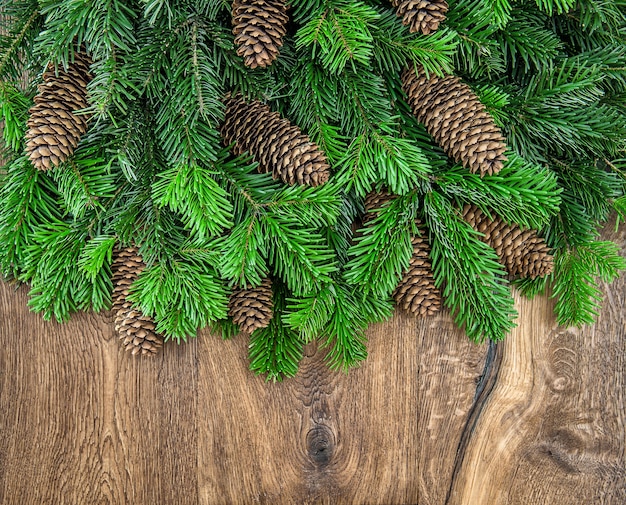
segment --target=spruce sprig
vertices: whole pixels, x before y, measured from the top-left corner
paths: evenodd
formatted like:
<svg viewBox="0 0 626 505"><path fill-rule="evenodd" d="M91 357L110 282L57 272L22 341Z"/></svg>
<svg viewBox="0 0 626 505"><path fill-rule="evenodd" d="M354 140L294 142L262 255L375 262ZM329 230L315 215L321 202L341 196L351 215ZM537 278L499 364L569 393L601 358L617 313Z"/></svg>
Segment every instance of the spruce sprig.
<svg viewBox="0 0 626 505"><path fill-rule="evenodd" d="M500 340L513 328L516 312L513 307L513 301L503 268L498 262L495 252L479 239L477 232L461 219L458 213L446 199L433 191L425 196L424 207L425 216L431 232L431 239L433 270L436 286L441 288L446 306L450 308L456 323L464 328L469 338L476 341L481 341L485 339Z"/></svg>
<svg viewBox="0 0 626 505"><path fill-rule="evenodd" d="M560 250L555 259L554 284L554 290L553 297L557 298L555 310L558 324L565 326L580 326L593 323L600 308L603 295L596 281L598 277L605 282L610 282L618 276L620 270L626 269L626 259L619 255L619 249L615 243L609 242L594 241L579 245L567 250Z"/></svg>
<svg viewBox="0 0 626 505"><path fill-rule="evenodd" d="M279 286L274 291L273 303L274 307L274 315L267 328L261 328L252 333L249 347L250 369L258 374L266 374L266 381L280 381L284 377L293 377L298 369L298 364L302 357L304 342L295 331L283 323L283 312L285 308L285 289Z"/></svg>

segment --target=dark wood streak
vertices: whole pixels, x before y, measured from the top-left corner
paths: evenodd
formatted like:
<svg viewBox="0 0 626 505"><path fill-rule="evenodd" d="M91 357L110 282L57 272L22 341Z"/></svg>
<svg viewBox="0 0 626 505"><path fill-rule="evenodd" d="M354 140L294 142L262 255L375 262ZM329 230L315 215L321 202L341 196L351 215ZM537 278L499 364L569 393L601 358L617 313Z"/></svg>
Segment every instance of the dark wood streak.
<svg viewBox="0 0 626 505"><path fill-rule="evenodd" d="M461 434L455 457L450 484L445 500L446 505L449 503L455 480L463 463L469 441L475 429L479 418L496 384L502 360L501 346L491 340L488 344L488 351L486 355L484 370L478 380L473 403L468 413L466 422Z"/></svg>

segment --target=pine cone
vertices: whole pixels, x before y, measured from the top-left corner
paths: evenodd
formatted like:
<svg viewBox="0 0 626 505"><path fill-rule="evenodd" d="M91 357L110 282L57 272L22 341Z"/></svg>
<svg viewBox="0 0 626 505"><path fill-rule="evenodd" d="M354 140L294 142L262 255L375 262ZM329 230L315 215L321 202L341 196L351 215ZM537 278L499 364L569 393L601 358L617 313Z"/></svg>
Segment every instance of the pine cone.
<svg viewBox="0 0 626 505"><path fill-rule="evenodd" d="M364 201L364 205L365 213L362 220L363 224L365 224L376 216L376 210L380 209L397 197L383 189L379 192L373 191L367 195Z"/></svg>
<svg viewBox="0 0 626 505"><path fill-rule="evenodd" d="M421 235L412 237L413 253L408 269L404 274L393 295L397 305L404 310L412 312L417 317L433 315L441 309L441 292L436 288L432 271L432 264L429 256L430 250L424 227L420 226Z"/></svg>
<svg viewBox="0 0 626 505"><path fill-rule="evenodd" d="M273 178L279 178L288 185L296 184L316 186L326 183L329 176L329 166L324 153L299 128L280 116L278 112L272 112L268 106L258 101L247 102L239 96L233 98L227 96L225 118L220 132L226 146L234 143L233 152L238 155L248 151L259 164L259 170L263 172L272 172Z"/></svg>
<svg viewBox="0 0 626 505"><path fill-rule="evenodd" d="M418 32L427 35L435 31L439 28L439 24L444 21L449 7L445 0L391 0L392 5L396 8L397 15L402 18L402 23L409 27L411 33Z"/></svg>
<svg viewBox="0 0 626 505"><path fill-rule="evenodd" d="M536 230L522 230L517 226L507 225L499 216L492 220L477 207L473 205L465 205L462 212L464 220L470 224L472 228L484 234L482 240L495 250L501 262L512 276L529 277L533 279L547 275L553 271L553 258L549 252L549 248L543 239L538 236Z"/></svg>
<svg viewBox="0 0 626 505"><path fill-rule="evenodd" d="M256 288L234 290L229 301L229 315L233 317L233 322L239 325L242 332L250 334L258 328L263 328L268 326L273 316L273 308L272 285L268 277Z"/></svg>
<svg viewBox="0 0 626 505"><path fill-rule="evenodd" d="M286 32L286 25L289 20L285 3L281 0L234 0L232 6L232 16L233 32L238 55L244 58L244 63L248 68L266 67L272 64L279 54L279 49L283 44L282 40Z"/></svg>
<svg viewBox="0 0 626 505"><path fill-rule="evenodd" d="M145 265L136 247L129 247L118 252L112 266L114 288L113 293L113 311L115 311L115 327L126 350L134 355L139 353L143 355L156 353L163 344L163 338L155 332L155 325L152 320L133 307L132 303L127 298L131 284L138 278Z"/></svg>
<svg viewBox="0 0 626 505"><path fill-rule="evenodd" d="M455 161L460 162L473 173L479 173L481 177L487 174L491 175L499 172L507 158L503 154L506 149L505 140L501 131L472 90L456 76L441 78L434 76L427 78L423 69L406 68L402 75L403 87L414 115L422 123L433 137Z"/></svg>
<svg viewBox="0 0 626 505"><path fill-rule="evenodd" d="M60 164L68 159L74 151L81 137L87 130L88 117L84 115L75 115L76 111L87 107L87 85L92 78L89 69L92 60L84 53L76 53L74 62L70 64L67 70L60 69L57 76L54 71L54 67L50 64L43 76L44 81L38 87L39 92L34 99L35 104L29 111L26 151L34 166L41 170L47 170Z"/></svg>

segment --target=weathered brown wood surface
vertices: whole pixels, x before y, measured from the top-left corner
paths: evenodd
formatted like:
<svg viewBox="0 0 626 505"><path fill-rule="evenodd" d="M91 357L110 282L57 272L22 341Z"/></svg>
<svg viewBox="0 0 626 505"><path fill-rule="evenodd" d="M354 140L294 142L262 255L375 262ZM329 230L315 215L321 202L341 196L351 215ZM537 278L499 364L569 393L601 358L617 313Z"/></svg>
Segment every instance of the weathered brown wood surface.
<svg viewBox="0 0 626 505"><path fill-rule="evenodd" d="M368 362L348 375L330 372L322 365L322 355L311 346L296 378L274 385L248 372L245 338L224 342L206 333L186 345L166 345L164 353L152 360L136 359L120 350L109 317L101 315L81 315L64 325L44 322L26 309L26 290L0 284L0 504L356 504L483 505L516 504L626 504L626 325L626 283L623 278L606 289L605 305L597 325L581 330L556 328L549 299L518 300L519 326L502 344L477 346L469 343L446 315L418 322L400 316L371 330ZM626 232L623 226L616 236L624 245Z"/></svg>

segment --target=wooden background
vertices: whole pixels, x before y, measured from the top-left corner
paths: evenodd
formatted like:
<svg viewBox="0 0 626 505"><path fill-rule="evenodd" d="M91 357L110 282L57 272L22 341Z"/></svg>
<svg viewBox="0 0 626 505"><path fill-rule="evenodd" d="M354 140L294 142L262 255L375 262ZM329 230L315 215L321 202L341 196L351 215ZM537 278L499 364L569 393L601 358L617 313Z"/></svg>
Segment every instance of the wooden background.
<svg viewBox="0 0 626 505"><path fill-rule="evenodd" d="M315 347L310 346L296 378L273 385L248 371L246 338L224 342L206 333L184 345L168 344L156 359L138 359L122 352L114 334L110 315L79 315L66 325L47 323L27 310L27 289L0 284L0 504L412 504L426 505L575 504L626 504L626 370L626 283L623 277L605 290L604 308L596 325L581 330L556 328L549 299L518 300L519 326L502 344L471 345L446 314L420 322L400 316L371 329L367 363L347 375L328 371ZM626 226L618 231L605 234L626 244Z"/></svg>

